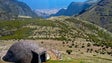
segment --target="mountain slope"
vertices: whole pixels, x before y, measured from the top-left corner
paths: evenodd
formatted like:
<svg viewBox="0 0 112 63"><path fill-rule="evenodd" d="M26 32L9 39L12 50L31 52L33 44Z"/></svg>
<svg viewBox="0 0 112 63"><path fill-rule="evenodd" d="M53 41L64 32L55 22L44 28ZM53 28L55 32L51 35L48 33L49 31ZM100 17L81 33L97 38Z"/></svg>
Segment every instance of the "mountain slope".
<svg viewBox="0 0 112 63"><path fill-rule="evenodd" d="M112 32L112 0L101 0L101 1L97 3L94 7L90 8L88 11L79 16L81 19L89 21L102 27L107 29L108 30Z"/></svg>
<svg viewBox="0 0 112 63"><path fill-rule="evenodd" d="M83 12L87 9L93 5L100 0L88 0L85 2L73 2L69 5L67 9L63 9L59 10L60 11L55 14L51 16L59 16L63 15L68 16L77 15Z"/></svg>
<svg viewBox="0 0 112 63"><path fill-rule="evenodd" d="M67 9L62 9L53 16L57 16L64 15L66 16L70 16L79 14L82 10L87 8L91 5L86 3L80 2L72 2L68 7Z"/></svg>
<svg viewBox="0 0 112 63"><path fill-rule="evenodd" d="M6 19L10 19L17 18L19 16L25 16L36 17L36 15L30 8L30 7L25 4L25 3L17 1L18 0L0 0L0 19L4 19L2 20Z"/></svg>
<svg viewBox="0 0 112 63"><path fill-rule="evenodd" d="M51 39L55 40L68 41L74 41L78 38L82 38L86 40L87 41L89 41L97 45L104 45L112 47L112 42L110 41L112 41L111 37L112 39L112 34L104 29L100 28L100 27L85 21L79 20L76 19L71 17L72 18L68 17L52 17L47 20L41 19L30 19L24 20L8 21L0 22L0 39Z"/></svg>

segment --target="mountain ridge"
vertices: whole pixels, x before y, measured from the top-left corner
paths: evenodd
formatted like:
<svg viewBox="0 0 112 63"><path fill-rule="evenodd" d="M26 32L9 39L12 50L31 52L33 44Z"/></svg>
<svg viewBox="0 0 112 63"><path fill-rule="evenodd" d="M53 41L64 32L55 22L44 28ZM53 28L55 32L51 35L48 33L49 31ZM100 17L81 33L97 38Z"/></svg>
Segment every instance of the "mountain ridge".
<svg viewBox="0 0 112 63"><path fill-rule="evenodd" d="M54 16L59 16L63 15L67 16L78 15L84 8L85 10L87 6L87 8L91 5L87 4L86 4L82 2L72 2L68 7L67 9L61 9L60 11L53 15Z"/></svg>
<svg viewBox="0 0 112 63"><path fill-rule="evenodd" d="M59 10L56 14L50 15L53 16L62 16L60 15L68 16L79 15L79 14L84 12L85 10L86 12L86 8L87 9L93 5L100 0L88 0L85 2L71 2L70 5L66 8L68 9L63 9Z"/></svg>

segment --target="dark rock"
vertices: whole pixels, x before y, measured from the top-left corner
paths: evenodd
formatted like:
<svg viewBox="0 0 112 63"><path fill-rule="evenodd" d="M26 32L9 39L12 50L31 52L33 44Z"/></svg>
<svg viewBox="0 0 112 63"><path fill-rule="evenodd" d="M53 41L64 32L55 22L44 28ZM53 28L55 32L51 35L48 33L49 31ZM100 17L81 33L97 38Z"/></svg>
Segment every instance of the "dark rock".
<svg viewBox="0 0 112 63"><path fill-rule="evenodd" d="M23 42L18 42L12 45L9 49L5 56L2 58L4 61L18 63L37 63L46 62L47 58L46 60L47 56L46 55L46 50L41 47L40 47L34 43L33 42L25 41L21 41Z"/></svg>

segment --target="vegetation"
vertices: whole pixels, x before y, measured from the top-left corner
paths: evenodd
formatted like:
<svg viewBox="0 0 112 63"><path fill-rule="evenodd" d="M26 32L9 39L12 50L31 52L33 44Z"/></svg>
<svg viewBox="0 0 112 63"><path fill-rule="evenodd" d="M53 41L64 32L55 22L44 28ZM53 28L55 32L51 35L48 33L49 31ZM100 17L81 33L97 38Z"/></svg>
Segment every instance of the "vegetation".
<svg viewBox="0 0 112 63"><path fill-rule="evenodd" d="M81 15L78 17L77 18L73 17L62 17L64 16L58 17L52 17L48 19L43 19L39 18L35 19L22 19L16 18L17 16L16 12L19 10L19 9L13 13L11 18L8 14L8 13L1 12L1 17L0 19L2 19L4 20L0 20L0 58L1 58L5 51L9 48L11 44L17 42L17 40L19 40L24 39L22 40L29 39L34 40L41 39L45 39L43 40L38 40L41 42L38 44L49 49L50 48L54 49L61 50L60 53L62 53L61 60L49 60L45 63L112 63L112 32L112 13L111 9L112 5L111 6L112 2L111 0L101 0L99 3L88 9L86 13L84 9L84 11L85 13ZM30 16L34 17L36 17L35 13ZM102 28L96 25L99 25L105 28ZM4 62L0 60L0 63L4 63ZM6 20L3 19L10 19L12 20ZM21 16L23 17L27 17L29 16ZM2 17L2 13L4 14ZM103 29L106 28L107 30ZM30 11L31 13L33 12L31 11ZM13 9L12 6L11 8ZM16 7L15 5L14 7ZM5 9L4 7L3 9ZM21 17L20 15L19 17ZM13 19L14 17L15 19ZM92 11L91 9L92 8ZM5 18L4 17L5 15ZM85 20L87 21L84 21ZM89 21L91 22L88 22ZM108 30L110 31L107 31ZM56 41L58 42L55 42Z"/></svg>
<svg viewBox="0 0 112 63"><path fill-rule="evenodd" d="M45 20L43 19L21 19L9 21L0 21L0 38L1 40L8 39L6 40L13 39L17 39L15 40L24 39L50 39L57 40L66 41L64 42L69 41L75 41L76 38L82 38L93 43L93 44L100 45L100 46L105 45L111 47L112 47L112 41L111 43L112 39L111 40L112 36L112 33L109 32L102 28L101 28L98 26L88 22L80 20L78 20L72 17L71 18L67 17L61 17L57 18ZM91 44L86 45L89 47L90 45ZM83 45L82 47L84 47ZM72 45L71 46L72 48Z"/></svg>
<svg viewBox="0 0 112 63"><path fill-rule="evenodd" d="M75 60L61 60L59 61L55 60L51 60L46 63L84 63L83 61L77 60L79 61Z"/></svg>
<svg viewBox="0 0 112 63"><path fill-rule="evenodd" d="M71 54L72 52L72 50L66 50L67 55L68 54Z"/></svg>

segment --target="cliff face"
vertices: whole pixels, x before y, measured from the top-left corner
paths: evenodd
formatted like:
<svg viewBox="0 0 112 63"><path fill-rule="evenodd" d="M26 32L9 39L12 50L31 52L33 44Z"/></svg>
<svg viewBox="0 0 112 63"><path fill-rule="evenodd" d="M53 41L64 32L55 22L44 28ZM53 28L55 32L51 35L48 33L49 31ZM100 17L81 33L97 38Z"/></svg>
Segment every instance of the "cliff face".
<svg viewBox="0 0 112 63"><path fill-rule="evenodd" d="M99 2L93 7L86 12L79 16L81 19L89 21L102 27L107 29L108 30L112 32L112 0L102 0Z"/></svg>
<svg viewBox="0 0 112 63"><path fill-rule="evenodd" d="M25 4L25 3L17 1L18 0L0 0L0 19L4 20L9 19L17 18L19 16L25 16L36 17L36 14L32 11L30 7Z"/></svg>

